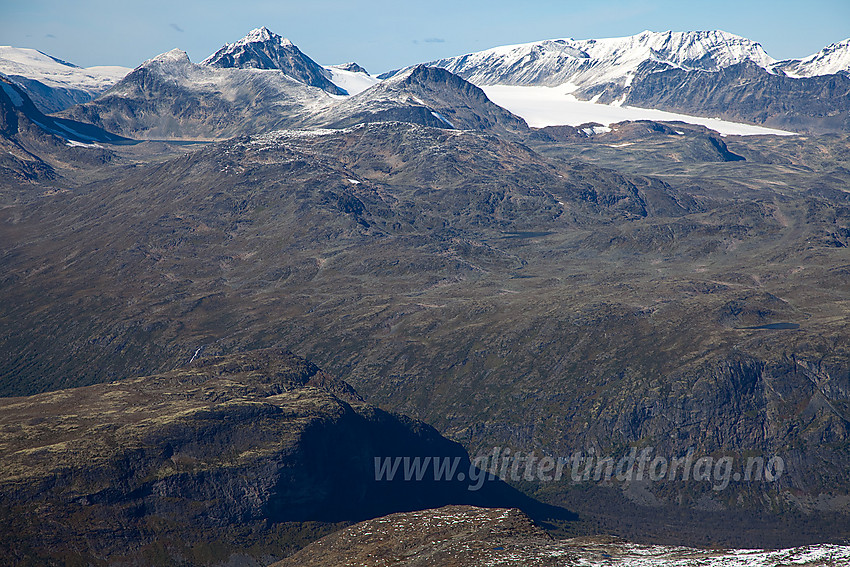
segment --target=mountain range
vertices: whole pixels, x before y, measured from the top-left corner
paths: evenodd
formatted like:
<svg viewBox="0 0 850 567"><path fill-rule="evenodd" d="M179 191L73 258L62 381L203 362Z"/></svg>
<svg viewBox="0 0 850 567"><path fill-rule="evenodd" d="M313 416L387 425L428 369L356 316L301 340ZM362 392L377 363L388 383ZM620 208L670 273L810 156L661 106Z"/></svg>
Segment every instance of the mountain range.
<svg viewBox="0 0 850 567"><path fill-rule="evenodd" d="M834 44L805 59L777 61L770 57L758 43L722 31L657 33L646 31L631 37L593 40L558 39L497 48L427 63L453 72L480 86L499 85L538 87L563 87L564 95L599 103L661 109L797 130L846 131L848 124L848 103L850 91L850 43L846 41Z"/></svg>
<svg viewBox="0 0 850 567"><path fill-rule="evenodd" d="M482 88L496 86L557 87L565 101L576 100L625 107L651 108L799 131L845 131L848 127L847 95L850 91L850 42L837 42L804 59L776 61L756 42L723 31L643 32L634 36L591 40L557 39L504 47L429 62L424 65L443 68ZM373 77L357 64L322 67L291 42L263 27L252 31L242 39L223 46L196 66L175 51L150 59L113 87L102 100L84 109L73 109L63 116L90 121L118 134L145 137L230 137L240 130L226 118L231 115L247 123L245 131L311 123L306 117L318 107L332 107L340 96L356 95L404 69ZM96 97L128 70L119 68L93 68L87 71L31 50L4 49L0 53L0 71L25 87L41 110L57 111ZM183 95L146 90L145 78L158 73L176 82L174 89L194 91ZM201 98L206 100L222 98L206 110L191 110ZM294 83L319 89L331 96L296 88ZM174 66L179 59L186 67L178 73ZM158 114L167 124L156 124ZM255 114L278 116L258 119ZM260 80L260 71L270 71ZM170 59L171 67L161 65Z"/></svg>
<svg viewBox="0 0 850 567"><path fill-rule="evenodd" d="M556 40L483 52L440 65L416 65L378 80L354 62L326 68L263 27L196 64L178 49L147 60L95 98L50 114L37 107L24 82L0 77L0 490L0 552L14 564L288 564L398 556L411 565L453 556L460 566L516 554L530 561L655 555L674 560L714 561L695 548L770 548L846 542L850 534L850 365L850 197L850 138L842 45L798 62L775 62L756 43L721 32L650 33L614 40ZM636 120L535 126L497 101L498 88L547 91L581 106L628 109L633 100L735 120L782 126L807 134L733 135L684 121ZM462 482L375 482L375 457L421 458L451 458L470 476L477 458L508 454L567 465L561 480L498 471L479 492ZM591 464L643 451L667 460L689 455L731 465L694 479L594 479ZM549 539L601 534L677 548L645 548L610 538L564 542ZM744 462L776 463L782 474L744 476ZM765 562L798 559L809 551L758 552ZM817 546L840 562L847 547Z"/></svg>

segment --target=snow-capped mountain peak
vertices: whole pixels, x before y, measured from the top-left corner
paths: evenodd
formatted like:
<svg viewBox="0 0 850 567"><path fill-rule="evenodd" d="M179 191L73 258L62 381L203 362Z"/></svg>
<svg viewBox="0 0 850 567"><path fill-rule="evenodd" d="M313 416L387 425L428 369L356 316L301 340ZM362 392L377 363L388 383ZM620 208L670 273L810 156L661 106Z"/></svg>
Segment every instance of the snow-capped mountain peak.
<svg viewBox="0 0 850 567"><path fill-rule="evenodd" d="M280 45L287 46L293 46L294 44L287 38L285 38L273 32L263 25L262 27L253 29L245 36L230 45L244 45L254 43L265 43L269 42Z"/></svg>
<svg viewBox="0 0 850 567"><path fill-rule="evenodd" d="M808 57L798 60L788 60L777 63L775 68L792 77L809 77L841 73L850 73L850 38L831 44L820 51Z"/></svg>
<svg viewBox="0 0 850 567"><path fill-rule="evenodd" d="M250 42L262 42L269 41L276 37L279 37L264 26L253 29L243 38L236 43L243 42L245 43Z"/></svg>
<svg viewBox="0 0 850 567"><path fill-rule="evenodd" d="M355 62L349 62L344 64L332 65L326 68L336 69L346 71L364 74L368 75L367 70Z"/></svg>
<svg viewBox="0 0 850 567"><path fill-rule="evenodd" d="M332 94L344 95L348 93L329 80L328 72L305 54L295 44L264 27L260 27L251 31L244 37L233 43L225 44L218 51L202 61L201 65L222 68L278 69L294 79L308 85L320 88Z"/></svg>

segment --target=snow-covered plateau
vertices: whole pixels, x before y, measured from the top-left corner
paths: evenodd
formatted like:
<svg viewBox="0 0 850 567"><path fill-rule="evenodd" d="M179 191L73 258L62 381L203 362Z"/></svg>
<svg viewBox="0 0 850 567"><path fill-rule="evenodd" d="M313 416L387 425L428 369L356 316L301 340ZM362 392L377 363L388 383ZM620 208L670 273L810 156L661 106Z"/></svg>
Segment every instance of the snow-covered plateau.
<svg viewBox="0 0 850 567"><path fill-rule="evenodd" d="M132 69L119 66L98 66L83 68L50 56L34 49L5 46L0 46L0 73L10 76L18 75L39 81L47 86L52 87L74 88L94 92L99 92L106 89L129 73Z"/></svg>

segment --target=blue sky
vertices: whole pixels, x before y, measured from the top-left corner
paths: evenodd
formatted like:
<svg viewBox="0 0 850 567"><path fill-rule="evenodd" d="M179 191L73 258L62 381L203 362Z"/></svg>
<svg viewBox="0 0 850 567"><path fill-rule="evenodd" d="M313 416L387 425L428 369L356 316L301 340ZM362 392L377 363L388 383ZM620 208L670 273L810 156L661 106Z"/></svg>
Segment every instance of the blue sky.
<svg viewBox="0 0 850 567"><path fill-rule="evenodd" d="M770 55L778 59L806 56L833 42L850 37L850 3L845 0L824 0L756 2L721 0L705 2L654 0L518 1L458 1L434 0L411 2L405 0L361 2L338 0L302 0L298 2L262 0L209 0L205 2L162 0L127 2L119 0L0 0L0 44L34 48L83 66L119 64L133 68L146 59L176 47L187 51L192 61L199 61L225 43L238 39L252 29L264 25L295 42L306 53L323 65L354 60L374 73L429 60L503 45L558 37L591 38L631 35L644 31L722 29L760 42Z"/></svg>

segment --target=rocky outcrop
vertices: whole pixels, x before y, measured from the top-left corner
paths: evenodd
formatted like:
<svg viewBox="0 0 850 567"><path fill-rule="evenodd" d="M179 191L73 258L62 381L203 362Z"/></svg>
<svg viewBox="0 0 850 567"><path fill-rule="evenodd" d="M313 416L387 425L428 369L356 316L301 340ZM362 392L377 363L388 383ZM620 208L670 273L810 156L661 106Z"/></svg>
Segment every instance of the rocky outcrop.
<svg viewBox="0 0 850 567"><path fill-rule="evenodd" d="M534 524L528 516L515 509L491 509L466 506L448 506L442 508L395 514L357 524L325 537L272 567L320 567L345 564L367 566L388 564L408 566L442 565L455 567L491 564L510 555L516 559L516 549L548 545L552 540L549 535Z"/></svg>
<svg viewBox="0 0 850 567"><path fill-rule="evenodd" d="M250 563L278 556L339 525L389 513L457 503L518 506L534 511L558 509L539 505L492 478L472 490L462 477L437 476L430 460L445 459L467 475L472 466L464 450L425 424L366 405L348 384L330 377L311 363L277 348L198 360L185 368L163 374L23 398L0 400L0 462L0 510L9 521L0 532L0 548L11 562L66 560L128 564L189 561L194 564L211 562L203 558L213 550L255 558ZM378 475L376 460L397 458L425 459L420 477Z"/></svg>
<svg viewBox="0 0 850 567"><path fill-rule="evenodd" d="M649 567L662 567L671 565L742 564L758 567L803 563L817 567L829 567L850 560L850 550L846 546L826 545L776 550L748 550L743 553L739 550L703 549L638 545L610 536L582 537L555 541L517 510L450 506L439 509L393 515L357 524L325 537L272 567L322 567L337 565L420 567L429 566L464 567L517 564L532 567L547 567L566 565L637 565Z"/></svg>

